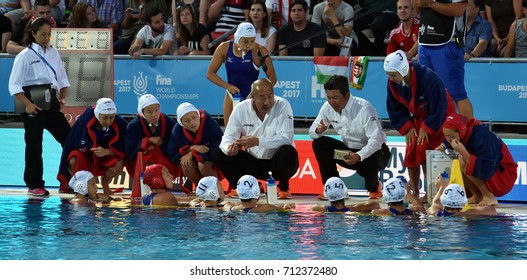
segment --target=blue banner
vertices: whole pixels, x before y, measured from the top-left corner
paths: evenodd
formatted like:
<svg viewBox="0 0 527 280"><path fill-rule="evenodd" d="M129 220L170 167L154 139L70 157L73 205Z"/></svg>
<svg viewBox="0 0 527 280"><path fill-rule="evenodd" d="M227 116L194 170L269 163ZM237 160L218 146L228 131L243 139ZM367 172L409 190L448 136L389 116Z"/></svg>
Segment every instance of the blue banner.
<svg viewBox="0 0 527 280"><path fill-rule="evenodd" d="M8 88L9 80L12 67L14 62L14 58L0 56L0 112L4 113L5 112L14 112L14 99L10 94Z"/></svg>
<svg viewBox="0 0 527 280"><path fill-rule="evenodd" d="M134 60L127 57L116 57L114 63L114 98L120 114L136 114L137 98L144 93L152 93L161 101L163 112L173 115L178 105L183 102L190 102L199 108L207 110L213 116L223 115L222 107L225 90L205 79L210 60L209 56L202 56L198 58L172 59L146 59ZM465 85L470 99L473 105L476 118L483 121L514 122L527 122L527 115L523 111L527 104L527 83L524 76L525 63L501 62L495 59L492 63L470 62L466 64ZM316 83L315 72L312 58L299 59L272 57L278 79L275 89L275 95L284 97L290 101L296 118L315 118L326 97L322 86ZM367 70L366 80L362 90L350 89L353 95L367 99L373 104L381 118L388 119L385 102L387 77L383 69L382 58L371 58ZM0 112L13 112L13 98L8 95L8 80L14 57L0 55L0 85L5 91L0 97ZM218 73L226 81L225 69L222 65ZM266 77L262 70L260 77Z"/></svg>

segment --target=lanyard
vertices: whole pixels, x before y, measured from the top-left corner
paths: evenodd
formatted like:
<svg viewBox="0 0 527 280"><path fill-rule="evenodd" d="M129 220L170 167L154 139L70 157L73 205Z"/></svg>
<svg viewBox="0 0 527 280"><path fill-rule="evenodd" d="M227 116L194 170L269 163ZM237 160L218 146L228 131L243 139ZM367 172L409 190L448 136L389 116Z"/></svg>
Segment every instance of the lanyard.
<svg viewBox="0 0 527 280"><path fill-rule="evenodd" d="M37 52L30 46L29 45L29 49L30 49L46 64L53 72L56 80L58 83L58 80L57 75L55 70L50 64L42 55Z"/></svg>

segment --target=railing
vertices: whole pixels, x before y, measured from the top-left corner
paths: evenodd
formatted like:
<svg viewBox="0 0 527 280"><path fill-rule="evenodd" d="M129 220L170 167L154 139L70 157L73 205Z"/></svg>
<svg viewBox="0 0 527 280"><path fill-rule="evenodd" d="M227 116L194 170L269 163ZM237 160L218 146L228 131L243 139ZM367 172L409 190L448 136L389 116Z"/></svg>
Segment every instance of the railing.
<svg viewBox="0 0 527 280"><path fill-rule="evenodd" d="M134 59L129 56L114 56L114 99L121 115L136 115L137 97L146 93L153 93L161 102L163 112L173 115L178 105L183 102L190 102L214 116L222 116L222 105L225 91L206 79L206 73L211 56L146 56L140 59ZM476 118L489 123L499 123L518 124L527 123L527 115L524 111L527 104L527 81L525 74L527 59L511 58L476 58L465 64L465 85L470 99L473 105ZM290 100L296 120L310 120L314 119L325 100L325 94L321 85L316 83L315 72L312 57L272 57L278 79L275 89L275 94ZM385 102L387 77L382 64L384 57L370 57L365 83L362 90L351 89L351 94L369 100L377 110L380 118L388 119ZM0 97L0 114L11 114L13 110L13 98L8 95L8 81L14 56L10 55L0 55L0 87L4 90ZM96 100L100 95L111 96L111 92L94 92L87 88L77 88L73 83L70 92L70 99L75 96L82 96L82 100ZM221 67L218 74L226 80L225 68ZM261 77L266 77L262 70Z"/></svg>

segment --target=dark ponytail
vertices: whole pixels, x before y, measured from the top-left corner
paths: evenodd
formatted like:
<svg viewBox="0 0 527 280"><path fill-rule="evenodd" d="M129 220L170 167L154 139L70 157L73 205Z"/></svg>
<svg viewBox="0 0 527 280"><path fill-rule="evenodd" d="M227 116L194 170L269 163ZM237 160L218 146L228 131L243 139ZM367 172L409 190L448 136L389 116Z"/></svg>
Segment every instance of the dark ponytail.
<svg viewBox="0 0 527 280"><path fill-rule="evenodd" d="M36 17L38 18L30 19L30 20L26 26L22 43L22 45L27 46L28 46L32 43L35 42L35 37L34 39L33 33L37 33L43 25L47 25L51 26L51 22L47 19L42 17Z"/></svg>

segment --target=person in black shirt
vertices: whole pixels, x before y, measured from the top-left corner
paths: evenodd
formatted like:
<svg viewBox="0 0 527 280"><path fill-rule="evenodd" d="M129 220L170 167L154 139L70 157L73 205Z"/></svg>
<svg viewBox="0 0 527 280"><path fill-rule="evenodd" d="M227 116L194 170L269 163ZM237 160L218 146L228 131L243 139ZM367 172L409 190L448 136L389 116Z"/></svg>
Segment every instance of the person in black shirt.
<svg viewBox="0 0 527 280"><path fill-rule="evenodd" d="M307 21L308 6L304 0L294 0L290 6L290 12L291 22L286 25L281 27L278 33L278 37L277 42L279 46L279 56L323 56L326 46L326 35L321 26L315 23ZM313 34L317 34L320 33L320 35L312 38L310 38Z"/></svg>

